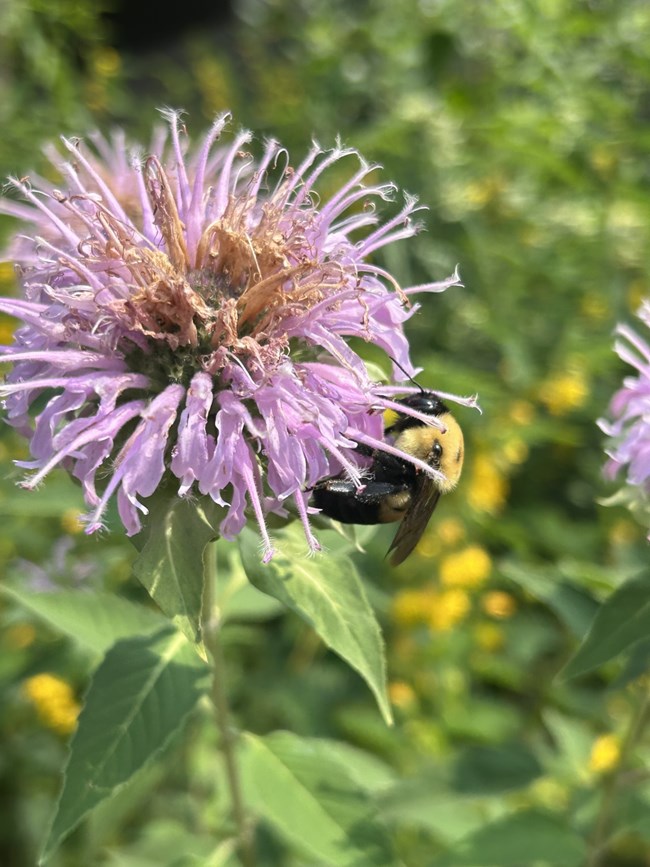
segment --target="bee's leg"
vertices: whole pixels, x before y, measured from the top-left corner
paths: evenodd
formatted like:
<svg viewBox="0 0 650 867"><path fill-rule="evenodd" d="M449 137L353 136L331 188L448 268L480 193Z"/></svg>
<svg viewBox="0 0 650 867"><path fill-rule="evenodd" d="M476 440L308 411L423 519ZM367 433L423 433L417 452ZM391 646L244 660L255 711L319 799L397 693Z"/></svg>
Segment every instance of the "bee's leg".
<svg viewBox="0 0 650 867"><path fill-rule="evenodd" d="M359 489L354 482L344 478L331 478L317 484L313 489L315 504L319 507L316 500L327 494L340 498L347 498L361 504L372 504L378 502L384 498L406 489L407 485L401 485L390 482L380 482L368 479Z"/></svg>
<svg viewBox="0 0 650 867"><path fill-rule="evenodd" d="M377 450L373 464L373 474L380 482L389 482L395 485L403 484L408 485L414 483L416 476L416 471L414 466L409 462L404 459L389 453Z"/></svg>
<svg viewBox="0 0 650 867"><path fill-rule="evenodd" d="M375 453L375 449L363 443L356 441L355 453L367 457L372 457Z"/></svg>

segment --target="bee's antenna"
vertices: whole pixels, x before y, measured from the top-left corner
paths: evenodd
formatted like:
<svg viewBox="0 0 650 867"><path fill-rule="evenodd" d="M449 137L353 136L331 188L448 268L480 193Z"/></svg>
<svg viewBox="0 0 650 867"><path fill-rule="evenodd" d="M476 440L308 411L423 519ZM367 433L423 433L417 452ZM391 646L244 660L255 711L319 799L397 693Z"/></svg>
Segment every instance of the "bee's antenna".
<svg viewBox="0 0 650 867"><path fill-rule="evenodd" d="M424 394L425 390L414 378L410 376L400 363L396 361L393 357L389 355L389 358L393 363L396 366L403 372L407 379L411 382Z"/></svg>

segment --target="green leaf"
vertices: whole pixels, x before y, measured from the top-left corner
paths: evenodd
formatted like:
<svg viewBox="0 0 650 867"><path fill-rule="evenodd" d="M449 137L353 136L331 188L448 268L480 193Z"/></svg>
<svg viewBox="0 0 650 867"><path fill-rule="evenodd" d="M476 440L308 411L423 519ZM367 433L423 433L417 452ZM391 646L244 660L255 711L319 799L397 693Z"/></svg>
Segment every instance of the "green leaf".
<svg viewBox="0 0 650 867"><path fill-rule="evenodd" d="M631 649L629 657L618 676L608 685L608 689L613 692L621 690L629 684L646 674L650 669L650 637L641 640Z"/></svg>
<svg viewBox="0 0 650 867"><path fill-rule="evenodd" d="M557 817L531 810L517 813L496 820L473 832L455 845L451 854L434 862L435 867L502 867L521 867L539 862L560 867L576 867L584 863L586 847L581 837L567 826Z"/></svg>
<svg viewBox="0 0 650 867"><path fill-rule="evenodd" d="M92 680L71 746L63 787L43 852L42 862L49 857L63 839L89 811L129 781L132 776L164 749L204 692L208 669L182 634L168 626L154 635L123 639L109 649Z"/></svg>
<svg viewBox="0 0 650 867"><path fill-rule="evenodd" d="M536 598L547 605L572 632L578 639L584 637L598 609L598 604L595 599L582 589L563 581L559 581L557 571L528 565L523 566L512 562L505 562L502 568L502 573Z"/></svg>
<svg viewBox="0 0 650 867"><path fill-rule="evenodd" d="M203 557L207 543L217 538L218 507L208 498L193 500L178 497L175 493L166 490L146 501L149 511L144 530L132 540L140 552L133 566L134 573L160 608L192 642L199 643L204 568Z"/></svg>
<svg viewBox="0 0 650 867"><path fill-rule="evenodd" d="M426 769L416 777L401 780L380 796L379 807L381 814L391 826L412 829L421 829L432 835L444 845L451 847L456 840L469 834L485 824L485 803L484 799L460 796L449 788L441 776L440 770Z"/></svg>
<svg viewBox="0 0 650 867"><path fill-rule="evenodd" d="M61 590L50 592L36 592L29 590L25 585L3 584L0 589L30 611L86 648L102 655L117 641L127 637L151 633L165 625L165 620L156 612L112 594L97 591L73 590Z"/></svg>
<svg viewBox="0 0 650 867"><path fill-rule="evenodd" d="M453 771L453 788L458 792L466 794L492 794L524 787L540 775L542 770L535 756L524 746L515 742L508 744L501 744L494 746L471 746L464 749L457 758Z"/></svg>
<svg viewBox="0 0 650 867"><path fill-rule="evenodd" d="M260 591L251 584L242 565L238 547L224 540L220 540L218 547L218 578L215 589L215 599L222 621L227 622L232 620L245 621L263 621L277 616L284 611L284 607L279 601Z"/></svg>
<svg viewBox="0 0 650 867"><path fill-rule="evenodd" d="M392 724L392 716L387 693L383 639L376 619L367 599L363 585L354 566L349 559L327 555L311 558L307 558L301 529L295 524L278 537L278 552L268 564L262 564L259 556L257 535L247 528L240 535L240 547L243 564L249 579L258 589L274 597L300 615L317 633L325 643L363 677L374 694L386 722Z"/></svg>
<svg viewBox="0 0 650 867"><path fill-rule="evenodd" d="M366 792L354 782L336 751L332 751L329 744L315 739L303 739L287 732L278 732L262 738L249 734L244 735L241 756L241 769L246 802L298 850L330 867L391 867L396 864L385 831L376 821L374 805Z"/></svg>
<svg viewBox="0 0 650 867"><path fill-rule="evenodd" d="M586 673L602 665L633 646L650 635L650 582L646 575L642 575L629 580L616 590L601 606L585 639L574 656L560 673L561 678L567 679Z"/></svg>

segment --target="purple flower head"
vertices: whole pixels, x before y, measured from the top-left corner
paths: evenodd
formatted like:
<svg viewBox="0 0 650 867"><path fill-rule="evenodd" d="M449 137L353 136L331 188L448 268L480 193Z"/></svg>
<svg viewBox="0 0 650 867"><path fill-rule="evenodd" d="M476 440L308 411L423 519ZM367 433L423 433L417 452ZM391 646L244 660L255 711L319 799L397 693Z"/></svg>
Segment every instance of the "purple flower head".
<svg viewBox="0 0 650 867"><path fill-rule="evenodd" d="M609 459L605 467L605 474L612 480L622 468L627 467L627 482L645 497L650 493L650 344L627 325L618 325L617 334L623 339L616 342L615 349L620 358L635 368L638 375L626 377L623 382L623 387L614 396L610 405L611 421L600 419L599 426L611 440L606 451ZM650 302L645 301L637 314L646 327L650 327Z"/></svg>
<svg viewBox="0 0 650 867"><path fill-rule="evenodd" d="M101 528L108 501L114 496L128 535L138 533L145 504L167 474L177 478L179 496L207 495L226 510L219 532L230 540L240 532L250 510L259 524L266 561L274 553L264 517L271 512L284 515L289 504L301 520L311 549L319 548L309 526L308 490L319 480L342 469L359 481L362 461L354 452L358 441L384 449L381 413L396 390L373 383L361 358L345 340L354 336L381 348L409 373L414 373L402 324L418 309L409 300L415 292L438 292L459 283L457 273L442 282L402 289L392 276L367 259L378 248L414 234L416 203L410 196L397 214L382 224L376 215L375 202L392 198L393 186L371 181L375 168L341 145L327 152L315 145L297 168L290 167L287 153L274 141L267 142L258 161L243 150L252 137L241 131L228 146L216 146L229 118L220 115L196 150L188 148L180 113L168 111L168 142L159 138L149 155L127 151L123 139L94 138L92 147L63 139L69 157L50 156L64 179L65 192L40 179L10 181L24 200L0 202L0 208L25 224L10 249L24 290L24 299L0 298L0 310L22 320L13 344L0 349L14 367L1 388L8 422L29 438L33 460L21 464L34 472L23 484L32 489L58 464L80 481L88 507L87 531ZM345 159L354 166L345 184L320 203L314 187L325 170Z"/></svg>

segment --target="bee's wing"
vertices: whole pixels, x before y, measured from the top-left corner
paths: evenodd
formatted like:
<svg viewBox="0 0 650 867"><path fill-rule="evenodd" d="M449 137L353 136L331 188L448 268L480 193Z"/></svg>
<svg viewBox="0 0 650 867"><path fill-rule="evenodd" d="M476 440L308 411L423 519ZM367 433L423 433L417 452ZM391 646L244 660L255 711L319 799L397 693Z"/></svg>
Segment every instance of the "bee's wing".
<svg viewBox="0 0 650 867"><path fill-rule="evenodd" d="M410 554L416 546L426 527L441 495L439 490L431 478L423 473L419 473L417 487L414 492L411 504L401 522L387 554L393 552L390 561L391 565L396 566L402 563Z"/></svg>

